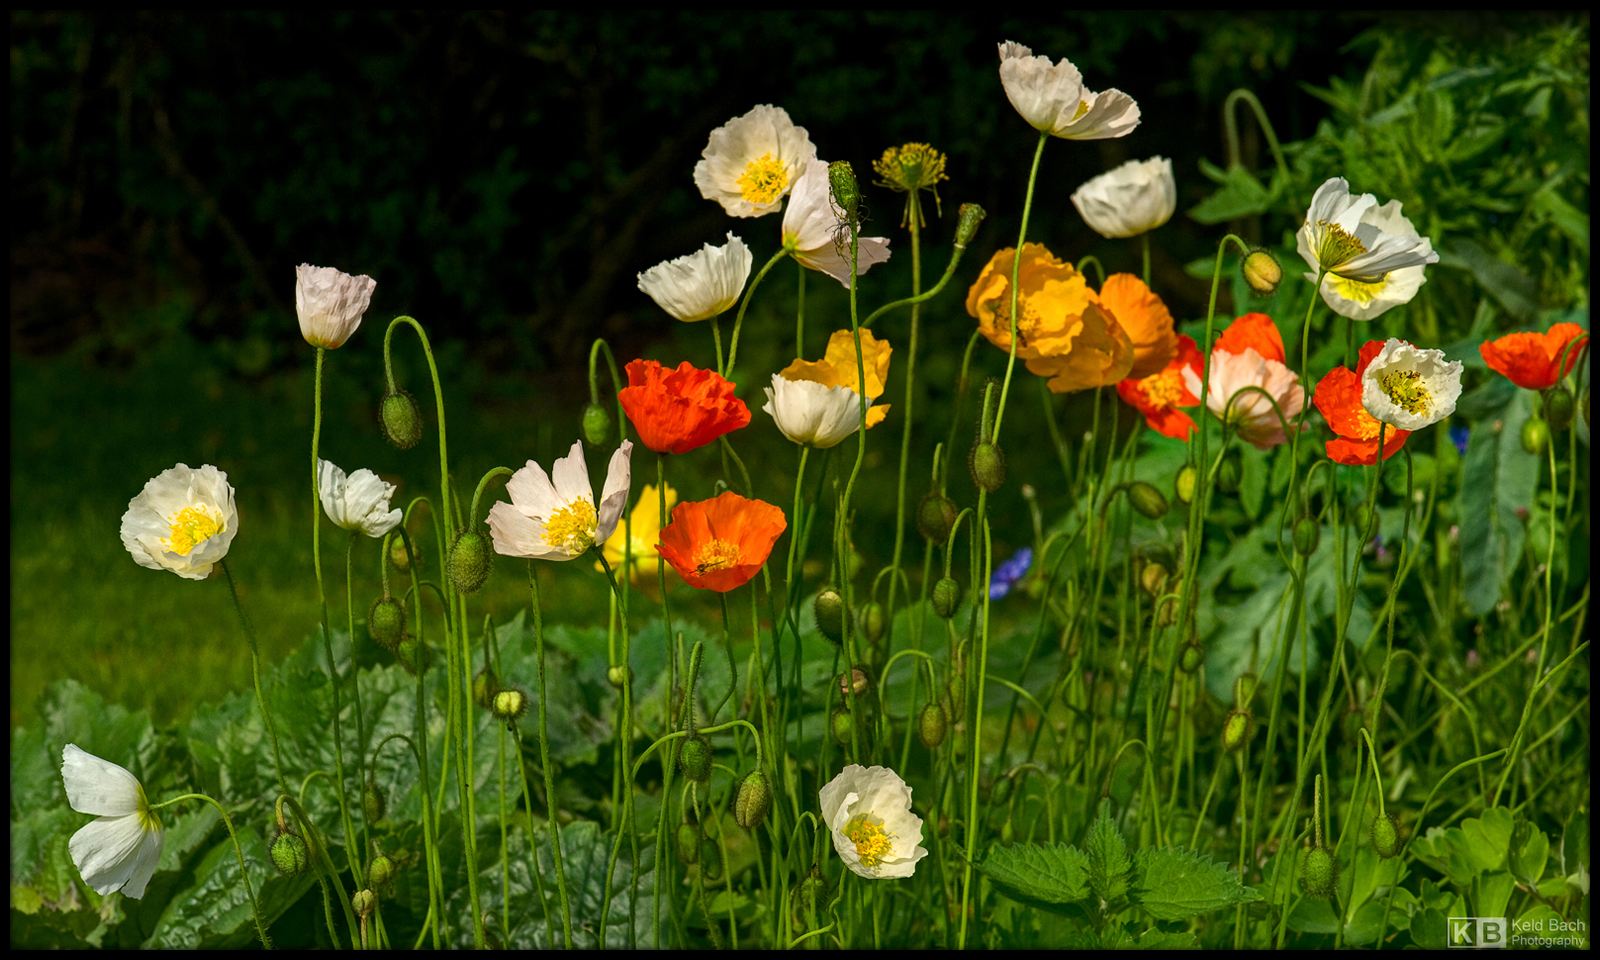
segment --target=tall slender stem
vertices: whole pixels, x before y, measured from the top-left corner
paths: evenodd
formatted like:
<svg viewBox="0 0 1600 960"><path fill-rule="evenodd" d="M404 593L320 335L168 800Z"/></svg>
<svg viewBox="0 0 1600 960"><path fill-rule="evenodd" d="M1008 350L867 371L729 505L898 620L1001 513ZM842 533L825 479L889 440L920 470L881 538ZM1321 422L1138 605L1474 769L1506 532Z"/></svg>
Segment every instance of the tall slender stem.
<svg viewBox="0 0 1600 960"><path fill-rule="evenodd" d="M560 840L559 811L549 750L547 719L547 695L544 641L541 606L534 561L530 559L528 565L528 577L534 621L534 632L538 670L539 697L538 702L538 735L552 843L552 850L562 911L563 928L566 948L570 950L573 946L571 915ZM599 931L602 947L604 931Z"/></svg>

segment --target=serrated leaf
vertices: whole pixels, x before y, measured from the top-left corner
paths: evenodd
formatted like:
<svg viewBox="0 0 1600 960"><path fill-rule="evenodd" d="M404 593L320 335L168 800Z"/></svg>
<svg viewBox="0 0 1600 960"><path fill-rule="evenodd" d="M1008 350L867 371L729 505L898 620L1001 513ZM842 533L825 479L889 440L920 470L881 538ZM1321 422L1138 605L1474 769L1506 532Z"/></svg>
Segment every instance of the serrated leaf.
<svg viewBox="0 0 1600 960"><path fill-rule="evenodd" d="M1111 815L1111 804L1109 800L1102 800L1095 820L1091 825L1085 841L1090 886L1103 901L1111 902L1127 893L1133 864L1127 853L1126 844Z"/></svg>
<svg viewBox="0 0 1600 960"><path fill-rule="evenodd" d="M994 845L982 860L973 865L989 880L1014 899L1044 904L1065 904L1088 899L1090 895L1088 858L1084 853L1067 844L1051 843L1047 844L1019 844L1008 846Z"/></svg>
<svg viewBox="0 0 1600 960"><path fill-rule="evenodd" d="M1505 407L1500 419L1473 424L1468 449L1464 462L1458 509L1463 575L1463 595L1469 611L1477 616L1488 612L1502 596L1502 589L1520 561L1525 531L1516 509L1531 507L1538 478L1539 461L1521 448L1520 431L1529 414L1526 397L1517 397Z"/></svg>
<svg viewBox="0 0 1600 960"><path fill-rule="evenodd" d="M1240 164L1234 163L1224 172L1203 159L1199 163L1204 174L1223 186L1189 211L1189 217L1202 224L1215 224L1240 217L1263 213L1271 206L1273 196L1254 175Z"/></svg>
<svg viewBox="0 0 1600 960"><path fill-rule="evenodd" d="M1227 865L1185 849L1169 848L1163 849L1147 848L1138 852L1135 869L1134 898L1157 920L1181 920L1228 906L1261 899L1260 891L1242 884L1239 874L1229 869Z"/></svg>
<svg viewBox="0 0 1600 960"><path fill-rule="evenodd" d="M1446 915L1431 906L1413 915L1410 925L1410 931L1413 942L1419 947L1430 950L1441 950L1447 947L1447 926Z"/></svg>
<svg viewBox="0 0 1600 960"><path fill-rule="evenodd" d="M1325 900L1307 898L1301 900L1287 918L1287 926L1296 932L1318 934L1332 934L1338 932L1340 928L1339 920L1329 902Z"/></svg>
<svg viewBox="0 0 1600 960"><path fill-rule="evenodd" d="M1471 272L1481 287L1509 313L1522 321L1531 321L1538 312L1538 294L1536 281L1520 268L1497 257L1471 239L1460 239L1455 242L1451 250L1455 264L1463 266Z"/></svg>

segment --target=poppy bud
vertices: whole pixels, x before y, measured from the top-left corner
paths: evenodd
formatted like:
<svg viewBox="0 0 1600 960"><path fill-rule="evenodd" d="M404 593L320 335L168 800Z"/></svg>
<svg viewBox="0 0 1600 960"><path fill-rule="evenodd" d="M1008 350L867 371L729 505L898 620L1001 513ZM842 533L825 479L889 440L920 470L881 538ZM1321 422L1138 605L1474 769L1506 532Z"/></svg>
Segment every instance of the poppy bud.
<svg viewBox="0 0 1600 960"><path fill-rule="evenodd" d="M407 635L401 642L395 651L396 660L414 677L420 671L425 671L431 664L433 655L431 650L414 635Z"/></svg>
<svg viewBox="0 0 1600 960"><path fill-rule="evenodd" d="M1157 616L1159 625L1163 627L1171 626L1176 621L1178 610L1177 597L1169 597L1159 608Z"/></svg>
<svg viewBox="0 0 1600 960"><path fill-rule="evenodd" d="M510 722L519 719L526 714L529 706L529 698L522 690L515 688L503 689L495 694L491 702L491 710L496 718L503 721Z"/></svg>
<svg viewBox="0 0 1600 960"><path fill-rule="evenodd" d="M597 402L591 402L585 409L582 416L582 430L585 438L591 446L598 447L607 444L612 426L611 418L605 407Z"/></svg>
<svg viewBox="0 0 1600 960"><path fill-rule="evenodd" d="M1283 278L1283 268L1271 253L1263 249L1258 249L1246 256L1241 262L1241 274L1251 289L1257 296L1265 297L1274 294Z"/></svg>
<svg viewBox="0 0 1600 960"><path fill-rule="evenodd" d="M276 869L285 876L291 878L300 876L309 868L310 862L309 850L305 840L295 833L284 832L275 837L270 848L270 856Z"/></svg>
<svg viewBox="0 0 1600 960"><path fill-rule="evenodd" d="M1204 658L1204 650L1197 642L1190 640L1181 650L1179 656L1179 666L1186 673L1193 674L1202 665Z"/></svg>
<svg viewBox="0 0 1600 960"><path fill-rule="evenodd" d="M468 595L475 593L487 579L492 565L493 551L489 541L480 531L473 529L463 529L457 536L446 559L446 569L452 584L458 592Z"/></svg>
<svg viewBox="0 0 1600 960"><path fill-rule="evenodd" d="M376 782L375 778L369 776L366 781L363 792L363 808L368 822L376 823L382 820L386 812L386 795Z"/></svg>
<svg viewBox="0 0 1600 960"><path fill-rule="evenodd" d="M933 544L942 546L946 543L959 512L955 503L947 497L934 492L930 492L923 497L918 506L916 516L916 522L919 532Z"/></svg>
<svg viewBox="0 0 1600 960"><path fill-rule="evenodd" d="M473 700L481 709L492 710L495 696L501 692L501 685L498 677L491 667L486 666L474 676L472 691Z"/></svg>
<svg viewBox="0 0 1600 960"><path fill-rule="evenodd" d="M1193 466L1185 465L1176 476L1174 490L1176 498L1183 504L1188 505L1193 502L1197 481L1197 471Z"/></svg>
<svg viewBox="0 0 1600 960"><path fill-rule="evenodd" d="M1321 527L1316 518L1309 516L1304 516L1297 521L1293 529L1293 543L1295 551L1303 557L1309 557L1317 551L1320 541L1320 533Z"/></svg>
<svg viewBox="0 0 1600 960"><path fill-rule="evenodd" d="M1169 504L1164 495L1152 484L1139 480L1127 487L1126 491L1130 505L1142 515L1151 519L1158 519L1168 512Z"/></svg>
<svg viewBox="0 0 1600 960"><path fill-rule="evenodd" d="M1534 455L1542 455L1549 446L1550 438L1550 425L1545 421L1534 416L1523 423L1521 434L1521 442L1525 451Z"/></svg>
<svg viewBox="0 0 1600 960"><path fill-rule="evenodd" d="M1150 562L1145 565L1139 576L1140 585L1146 594L1153 598L1160 597L1165 591L1165 585L1171 573L1160 563Z"/></svg>
<svg viewBox="0 0 1600 960"><path fill-rule="evenodd" d="M990 492L997 491L1004 482L1006 470L1005 459L1002 449L995 443L984 441L975 445L969 459L969 465L975 486Z"/></svg>
<svg viewBox="0 0 1600 960"><path fill-rule="evenodd" d="M413 541L408 552L405 539L397 535L390 540L389 557L391 562L397 570L404 573L409 571L413 562L417 564L420 570L422 559L422 549L419 542Z"/></svg>
<svg viewBox="0 0 1600 960"><path fill-rule="evenodd" d="M691 735L681 746L679 759L686 777L698 783L705 783L709 781L712 768L712 757L713 753L710 743L703 737L697 733Z"/></svg>
<svg viewBox="0 0 1600 960"><path fill-rule="evenodd" d="M1319 844L1306 849L1303 855L1301 882L1302 890L1309 898L1326 900L1332 898L1336 889L1337 875L1337 865L1333 857L1325 847Z"/></svg>
<svg viewBox="0 0 1600 960"><path fill-rule="evenodd" d="M950 577L946 576L937 581L932 592L932 606L937 615L944 619L949 620L957 610L962 596L958 582Z"/></svg>
<svg viewBox="0 0 1600 960"><path fill-rule="evenodd" d="M1371 506L1365 502L1353 507L1348 516L1351 524L1362 535L1369 529L1374 518Z"/></svg>
<svg viewBox="0 0 1600 960"><path fill-rule="evenodd" d="M1240 456L1236 453L1231 452L1224 457L1217 472L1216 485L1223 493L1233 493L1238 490L1242 475L1242 464Z"/></svg>
<svg viewBox="0 0 1600 960"><path fill-rule="evenodd" d="M1371 838L1374 851L1383 859L1395 857L1399 850L1400 839L1397 819L1392 815L1379 815L1374 819L1371 830Z"/></svg>
<svg viewBox="0 0 1600 960"><path fill-rule="evenodd" d="M369 609L367 620L368 629L373 641L386 650L393 652L404 637L406 625L406 612L402 603L386 593L375 600Z"/></svg>
<svg viewBox="0 0 1600 960"><path fill-rule="evenodd" d="M401 450L413 448L420 440L423 428L422 414L414 398L404 389L385 394L380 403L380 425L384 438L392 445Z"/></svg>
<svg viewBox="0 0 1600 960"><path fill-rule="evenodd" d="M850 670L848 682L845 675L841 674L838 679L841 698L847 698L853 695L860 696L869 691L870 685L866 672L861 666L856 666Z"/></svg>
<svg viewBox="0 0 1600 960"><path fill-rule="evenodd" d="M699 861L700 835L698 825L685 821L678 826L676 833L676 843L678 859L685 865L693 865Z"/></svg>
<svg viewBox="0 0 1600 960"><path fill-rule="evenodd" d="M827 586L818 593L814 602L814 615L819 631L834 644L842 644L843 632L844 606L842 597L838 591Z"/></svg>
<svg viewBox="0 0 1600 960"><path fill-rule="evenodd" d="M1575 407L1575 403L1571 393L1564 387L1558 385L1545 392L1543 410L1545 419L1553 430L1560 431L1568 429L1572 424Z"/></svg>
<svg viewBox="0 0 1600 960"><path fill-rule="evenodd" d="M610 683L617 688L621 689L630 675L630 670L626 665L618 664L608 668L607 676Z"/></svg>
<svg viewBox="0 0 1600 960"><path fill-rule="evenodd" d="M942 706L936 702L930 702L923 708L918 717L917 726L918 737L927 749L935 749L943 743L948 729L948 720Z"/></svg>
<svg viewBox="0 0 1600 960"><path fill-rule="evenodd" d="M847 746L852 742L853 728L853 718L848 708L842 707L836 710L830 719L831 730L835 740L840 746Z"/></svg>
<svg viewBox="0 0 1600 960"><path fill-rule="evenodd" d="M766 776L758 769L750 772L739 784L734 804L734 817L739 826L747 830L754 830L764 821L771 806L772 798L771 792Z"/></svg>
<svg viewBox="0 0 1600 960"><path fill-rule="evenodd" d="M363 889L352 896L351 905L355 913L364 920L374 912L377 904L377 895L370 889Z"/></svg>
<svg viewBox="0 0 1600 960"><path fill-rule="evenodd" d="M701 881L715 881L721 878L723 871L723 862L720 848L713 839L706 837L701 840L699 858Z"/></svg>
<svg viewBox="0 0 1600 960"><path fill-rule="evenodd" d="M836 161L828 164L828 174L832 201L849 221L854 221L860 200L859 186L851 165L848 161Z"/></svg>
<svg viewBox="0 0 1600 960"><path fill-rule="evenodd" d="M367 876L369 884L375 889L383 889L388 887L398 874L398 867L392 859L385 855L380 854L370 861L367 868Z"/></svg>
<svg viewBox="0 0 1600 960"><path fill-rule="evenodd" d="M982 207L974 203L963 203L958 210L958 221L954 245L958 249L962 249L970 243L986 213Z"/></svg>
<svg viewBox="0 0 1600 960"><path fill-rule="evenodd" d="M1254 674L1247 671L1237 677L1234 684L1234 696L1236 704L1248 704L1251 700L1257 684L1257 679Z"/></svg>
<svg viewBox="0 0 1600 960"><path fill-rule="evenodd" d="M871 601L862 607L860 617L861 627L863 634L869 643L876 644L883 638L885 627L885 614L883 606L875 601Z"/></svg>
<svg viewBox="0 0 1600 960"><path fill-rule="evenodd" d="M1236 752L1242 748L1248 739L1251 718L1249 714L1240 710L1233 710L1225 719L1222 738L1224 749L1230 752Z"/></svg>

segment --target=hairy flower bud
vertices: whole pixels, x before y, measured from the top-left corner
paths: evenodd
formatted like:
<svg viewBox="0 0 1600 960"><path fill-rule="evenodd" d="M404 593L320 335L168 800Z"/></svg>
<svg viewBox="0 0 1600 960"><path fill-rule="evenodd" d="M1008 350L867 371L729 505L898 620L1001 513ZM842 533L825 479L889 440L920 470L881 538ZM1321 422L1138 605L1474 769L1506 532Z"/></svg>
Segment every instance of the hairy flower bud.
<svg viewBox="0 0 1600 960"><path fill-rule="evenodd" d="M831 732L836 742L842 746L848 746L852 740L854 721L848 708L840 707L833 713L830 723Z"/></svg>
<svg viewBox="0 0 1600 960"><path fill-rule="evenodd" d="M368 823L376 823L383 820L387 809L385 793L377 783L374 777L368 776L363 791L363 809Z"/></svg>
<svg viewBox="0 0 1600 960"><path fill-rule="evenodd" d="M1371 829L1371 839L1374 850L1382 859L1394 857L1399 853L1400 837L1397 819L1391 814L1375 816Z"/></svg>
<svg viewBox="0 0 1600 960"><path fill-rule="evenodd" d="M1258 249L1246 256L1241 262L1241 274L1255 295L1264 297L1274 294L1283 278L1283 271L1281 265L1271 253L1263 249Z"/></svg>
<svg viewBox="0 0 1600 960"><path fill-rule="evenodd" d="M1248 739L1252 719L1248 713L1240 710L1235 710L1229 713L1224 723L1222 738L1224 749L1230 752L1236 752L1244 746Z"/></svg>
<svg viewBox="0 0 1600 960"><path fill-rule="evenodd" d="M520 689L513 687L501 690L495 694L491 702L491 711L497 719L508 723L519 719L526 714L529 707L529 696Z"/></svg>
<svg viewBox="0 0 1600 960"><path fill-rule="evenodd" d="M351 905L355 913L364 920L369 917L375 911L377 904L377 895L370 889L363 889L354 894L351 899Z"/></svg>
<svg viewBox="0 0 1600 960"><path fill-rule="evenodd" d="M953 616L960 604L961 594L959 583L951 577L946 576L938 580L934 586L932 593L932 605L936 614L943 619L949 620Z"/></svg>
<svg viewBox="0 0 1600 960"><path fill-rule="evenodd" d="M838 591L830 587L824 587L816 596L813 608L818 629L827 639L836 644L842 643L843 634L844 608L843 598Z"/></svg>
<svg viewBox="0 0 1600 960"><path fill-rule="evenodd" d="M619 664L609 666L607 674L608 680L615 688L621 689L631 674L630 668L625 665Z"/></svg>
<svg viewBox="0 0 1600 960"><path fill-rule="evenodd" d="M1150 597L1157 598L1164 594L1167 581L1170 575L1170 571L1160 563L1149 562L1143 568L1139 575L1140 588Z"/></svg>
<svg viewBox="0 0 1600 960"><path fill-rule="evenodd" d="M474 677L472 688L473 701L481 708L487 710L492 710L494 698L501 692L501 685L498 676L491 667L485 666Z"/></svg>
<svg viewBox="0 0 1600 960"><path fill-rule="evenodd" d="M423 430L423 421L420 409L411 394L402 388L385 394L380 403L380 425L383 436L392 445L399 449L410 449L420 441Z"/></svg>
<svg viewBox="0 0 1600 960"><path fill-rule="evenodd" d="M600 447L607 443L612 427L611 418L605 406L592 401L585 409L582 416L582 429L584 437L591 446Z"/></svg>
<svg viewBox="0 0 1600 960"><path fill-rule="evenodd" d="M1126 491L1130 505L1142 515L1151 519L1158 519L1168 512L1169 504L1164 495L1152 484L1142 481L1138 481L1126 487Z"/></svg>
<svg viewBox="0 0 1600 960"><path fill-rule="evenodd" d="M1197 671L1204 661L1204 649L1196 642L1192 640L1183 646L1179 654L1179 667L1186 673L1192 674Z"/></svg>
<svg viewBox="0 0 1600 960"><path fill-rule="evenodd" d="M861 608L860 621L862 632L868 642L875 645L881 641L884 635L886 623L885 611L881 604L875 601L870 601Z"/></svg>
<svg viewBox="0 0 1600 960"><path fill-rule="evenodd" d="M723 861L721 850L716 841L709 837L701 839L699 857L700 874L702 882L714 882L721 878L723 871Z"/></svg>
<svg viewBox="0 0 1600 960"><path fill-rule="evenodd" d="M1565 387L1558 385L1545 392L1544 396L1543 411L1545 419L1555 431L1564 431L1570 427L1574 419L1575 403L1572 395Z"/></svg>
<svg viewBox="0 0 1600 960"><path fill-rule="evenodd" d="M698 783L704 784L709 781L713 763L713 750L708 741L696 732L686 739L680 748L679 760L686 777Z"/></svg>
<svg viewBox="0 0 1600 960"><path fill-rule="evenodd" d="M917 732L919 739L925 747L931 750L943 744L948 728L948 719L942 706L937 702L927 703L917 717Z"/></svg>
<svg viewBox="0 0 1600 960"><path fill-rule="evenodd" d="M373 641L386 650L394 653L405 635L407 616L404 604L387 593L375 599L369 609L367 620L368 629Z"/></svg>
<svg viewBox="0 0 1600 960"><path fill-rule="evenodd" d="M487 579L491 568L494 554L489 539L477 529L464 529L457 536L446 559L446 571L457 592L468 595L475 593Z"/></svg>
<svg viewBox="0 0 1600 960"><path fill-rule="evenodd" d="M958 222L954 244L957 249L962 249L970 243L986 213L982 207L974 203L966 203L961 205L958 211Z"/></svg>
<svg viewBox="0 0 1600 960"><path fill-rule="evenodd" d="M420 542L413 539L408 552L406 545L406 540L397 534L390 539L389 554L390 561L397 570L403 573L409 572L413 564L417 565L420 571L422 561L422 547Z"/></svg>
<svg viewBox="0 0 1600 960"><path fill-rule="evenodd" d="M739 784L734 803L734 817L739 826L747 830L754 830L764 821L772 804L772 794L766 776L758 769L747 774Z"/></svg>
<svg viewBox="0 0 1600 960"><path fill-rule="evenodd" d="M1305 895L1314 899L1330 900L1335 893L1337 881L1337 864L1333 857L1325 847L1319 844L1305 850L1302 859L1301 887Z"/></svg>
<svg viewBox="0 0 1600 960"><path fill-rule="evenodd" d="M1233 493L1238 490L1242 477L1242 460L1236 452L1230 452L1223 459L1218 469L1216 479L1216 487L1224 493Z"/></svg>
<svg viewBox="0 0 1600 960"><path fill-rule="evenodd" d="M695 823L684 821L678 825L675 835L677 856L682 864L693 865L698 862L701 838L699 828Z"/></svg>
<svg viewBox="0 0 1600 960"><path fill-rule="evenodd" d="M916 515L916 522L919 532L933 544L941 546L947 542L959 511L954 501L944 495L929 491L918 504Z"/></svg>
<svg viewBox="0 0 1600 960"><path fill-rule="evenodd" d="M1006 471L1005 457L998 444L988 441L983 441L975 445L969 458L969 465L975 486L992 493L998 490L1004 482Z"/></svg>
<svg viewBox="0 0 1600 960"><path fill-rule="evenodd" d="M284 875L291 878L300 876L309 868L310 862L309 848L304 839L297 834L285 832L277 835L272 842L270 848L270 857L276 869Z"/></svg>
<svg viewBox="0 0 1600 960"><path fill-rule="evenodd" d="M367 878L370 885L373 889L386 889L394 880L398 876L399 868L391 858L385 855L380 854L372 858L367 867Z"/></svg>
<svg viewBox="0 0 1600 960"><path fill-rule="evenodd" d="M395 657L408 673L414 676L431 666L433 659L433 651L414 635L408 634L401 642L395 651Z"/></svg>
<svg viewBox="0 0 1600 960"><path fill-rule="evenodd" d="M1537 455L1543 455L1549 446L1550 440L1550 425L1545 421L1535 416L1525 421L1521 430L1521 441L1523 449L1530 454Z"/></svg>
<svg viewBox="0 0 1600 960"><path fill-rule="evenodd" d="M1321 526L1314 516L1303 516L1295 524L1293 530L1293 543L1295 551L1303 557L1309 557L1317 551L1320 541Z"/></svg>
<svg viewBox="0 0 1600 960"><path fill-rule="evenodd" d="M1191 465L1186 465L1178 473L1175 480L1174 490L1176 498L1183 504L1188 505L1193 503L1198 477L1196 469Z"/></svg>
<svg viewBox="0 0 1600 960"><path fill-rule="evenodd" d="M828 173L831 197L835 205L849 221L854 222L860 202L860 192L858 183L851 164L847 161L836 161L828 164Z"/></svg>

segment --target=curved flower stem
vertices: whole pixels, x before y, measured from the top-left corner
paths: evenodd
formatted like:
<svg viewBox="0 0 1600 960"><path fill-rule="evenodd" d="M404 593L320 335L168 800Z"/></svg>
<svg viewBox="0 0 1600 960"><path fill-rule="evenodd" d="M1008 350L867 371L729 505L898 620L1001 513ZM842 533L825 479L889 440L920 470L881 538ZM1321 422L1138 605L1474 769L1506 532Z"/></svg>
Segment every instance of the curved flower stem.
<svg viewBox="0 0 1600 960"><path fill-rule="evenodd" d="M253 683L259 707L262 712L265 726L272 743L275 767L280 787L284 793L289 793L283 769L279 742L271 714L264 699L261 682L259 647L255 634L238 597L236 587L226 562L222 560L219 564L224 572L236 610L246 634L251 654Z"/></svg>
<svg viewBox="0 0 1600 960"><path fill-rule="evenodd" d="M626 770L630 768L633 737L630 639L625 598L603 551L598 545L595 551L614 595L621 601L619 605L622 638L621 663L623 670L621 717L622 733L619 737L620 769ZM637 826L634 820L633 785L631 780L623 786L623 811L620 819L615 825L619 838L624 829L629 830L633 860L633 895L630 902L630 918L637 909L637 886L639 859L639 840ZM611 875L608 871L602 902L609 903L611 896ZM604 949L604 927L599 930L600 947ZM630 948L634 928L629 921Z"/></svg>
<svg viewBox="0 0 1600 960"><path fill-rule="evenodd" d="M860 324L864 327L870 327L871 323L880 316L890 311L906 306L914 306L927 301L938 295L950 281L964 254L966 246L958 243L954 246L951 257L939 281L931 288L914 296L891 302L880 307L868 315ZM920 264L915 264L917 274L920 275ZM914 251L917 246L914 233Z"/></svg>
<svg viewBox="0 0 1600 960"><path fill-rule="evenodd" d="M1041 130L1030 170L1016 251L1013 260L1013 268L1010 286L1010 346L1006 371L992 433L984 439L997 441L1006 405L1016 357L1017 341L1016 333L1019 292L1018 287L1023 250L1037 176L1044 146L1049 134ZM965 919L963 919L961 943L964 944Z"/></svg>
<svg viewBox="0 0 1600 960"><path fill-rule="evenodd" d="M1243 87L1231 92L1226 99L1223 108L1223 115L1229 164L1242 162L1241 157L1235 104L1242 100L1250 105L1267 140L1284 183L1289 183L1289 171L1283 152L1262 104L1253 92Z"/></svg>
<svg viewBox="0 0 1600 960"><path fill-rule="evenodd" d="M775 264L790 252L787 248L780 248L767 262L750 283L741 301L730 340L726 367L720 371L723 377L731 379L731 373L736 359L737 347L744 317L751 298L756 288Z"/></svg>
<svg viewBox="0 0 1600 960"><path fill-rule="evenodd" d="M547 721L547 693L541 607L534 563L530 558L528 565L528 578L532 601L539 690L538 715L538 734L552 841L553 856L561 905L565 944L568 950L573 948L571 915L561 849L557 798L550 758Z"/></svg>
<svg viewBox="0 0 1600 960"><path fill-rule="evenodd" d="M350 639L350 666L353 702L357 729L354 772L359 789L364 790L365 735L363 713L359 690L359 670L356 660L356 647L353 598L353 548L359 533L352 531L347 545L346 566L346 583L348 634ZM366 803L361 804L362 813L362 839L358 851L358 859L365 861L367 850L366 839L369 826L365 815Z"/></svg>
<svg viewBox="0 0 1600 960"><path fill-rule="evenodd" d="M169 806L184 800L196 799L208 802L217 808L224 821L227 830L234 844L242 878L245 883L260 941L265 949L272 949L272 943L266 932L258 901L246 867L240 843L227 808L215 799L205 794L185 794L150 806L151 811Z"/></svg>
<svg viewBox="0 0 1600 960"><path fill-rule="evenodd" d="M417 765L421 783L421 799L423 810L424 843L428 854L427 869L429 888L429 910L442 909L442 903L436 903L436 899L442 896L442 889L437 862L437 842L434 836L434 817L430 805L427 767L424 754L417 741L405 734L395 733L386 737L376 745L373 751L372 766L376 770L378 753L392 740L402 740L408 746ZM439 927L435 923L432 927L435 949L439 947Z"/></svg>

